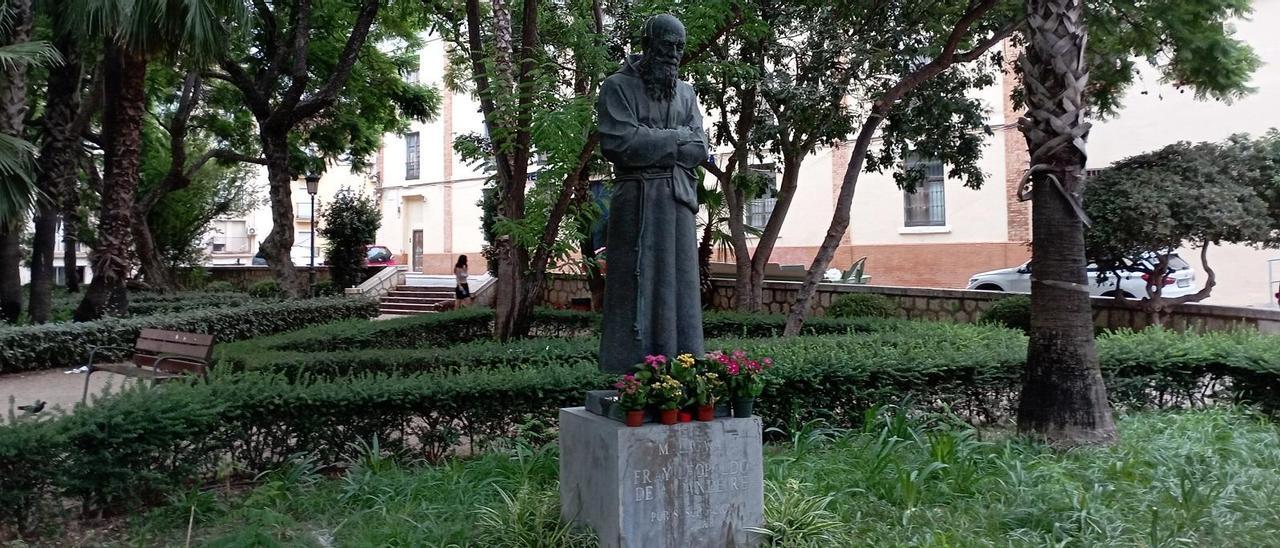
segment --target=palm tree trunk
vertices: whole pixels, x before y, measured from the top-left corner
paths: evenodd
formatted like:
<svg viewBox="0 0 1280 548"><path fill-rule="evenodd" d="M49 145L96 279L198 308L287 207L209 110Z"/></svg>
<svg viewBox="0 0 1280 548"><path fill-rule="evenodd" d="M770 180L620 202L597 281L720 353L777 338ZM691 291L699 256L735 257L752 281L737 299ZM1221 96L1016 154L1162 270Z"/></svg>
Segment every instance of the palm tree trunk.
<svg viewBox="0 0 1280 548"><path fill-rule="evenodd" d="M302 278L298 274L290 256L294 241L294 216L291 191L291 185L294 179L289 167L287 131L272 131L264 129L260 137L263 145L263 153L267 163L272 221L272 230L259 246L281 289L292 298L304 295ZM315 216L312 211L313 223Z"/></svg>
<svg viewBox="0 0 1280 548"><path fill-rule="evenodd" d="M38 162L37 187L45 194L38 203L34 224L29 309L32 323L43 323L51 320L52 309L51 296L54 283L54 260L57 228L67 189L74 190L77 176L80 138L75 129L80 106L81 67L78 44L70 37L59 34L56 45L64 60L64 64L49 73L47 80L47 96L43 138ZM64 268L70 276L75 264L64 263ZM74 232L75 225L70 223L65 230ZM74 244L70 253L74 263Z"/></svg>
<svg viewBox="0 0 1280 548"><path fill-rule="evenodd" d="M11 323L17 322L21 313L22 301L22 288L19 269L20 263L20 250L19 246L20 226L0 226L0 320Z"/></svg>
<svg viewBox="0 0 1280 548"><path fill-rule="evenodd" d="M19 221L0 228L0 318L10 322L16 322L22 307L22 290L20 276L20 256L19 239L25 222ZM28 110L26 92L27 84L25 63L0 66L0 133L23 138L24 134L25 117ZM7 29L1 28L0 45L14 44L30 41L33 24L32 0L9 0L6 8L13 14Z"/></svg>
<svg viewBox="0 0 1280 548"><path fill-rule="evenodd" d="M1096 352L1086 266L1083 222L1072 204L1083 198L1085 146L1089 125L1084 122L1084 92L1089 78L1084 54L1086 31L1081 0L1027 0L1028 46L1021 61L1029 114L1019 122L1031 152L1033 245L1032 254L1031 330L1024 384L1018 411L1018 430L1062 446L1114 441L1115 431Z"/></svg>
<svg viewBox="0 0 1280 548"><path fill-rule="evenodd" d="M144 56L108 41L104 58L105 100L103 118L105 165L99 217L98 241L90 260L94 273L93 279L74 316L76 321L86 321L103 317L110 305L114 314L127 314L127 294L125 286L131 268L130 253L133 210L139 175L141 140L141 125L146 106L145 89L146 61Z"/></svg>

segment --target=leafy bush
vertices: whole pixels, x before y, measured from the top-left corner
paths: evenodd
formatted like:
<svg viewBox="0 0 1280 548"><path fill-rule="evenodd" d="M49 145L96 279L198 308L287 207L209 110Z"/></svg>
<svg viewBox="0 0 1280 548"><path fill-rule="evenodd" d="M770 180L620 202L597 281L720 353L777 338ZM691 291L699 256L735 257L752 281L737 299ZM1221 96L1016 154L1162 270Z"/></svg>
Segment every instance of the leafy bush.
<svg viewBox="0 0 1280 548"><path fill-rule="evenodd" d="M335 296L344 292L330 280L324 280L316 283L313 289L315 296Z"/></svg>
<svg viewBox="0 0 1280 548"><path fill-rule="evenodd" d="M580 404L586 391L606 386L614 377L597 371L594 339L528 340L506 345L491 342L388 352L292 353L293 365L305 372L318 367L348 368L347 374L378 370L375 364L402 361L394 374L353 374L340 378L300 375L293 380L271 368L245 373L215 370L211 382L170 383L153 390L130 390L61 419L0 427L0 501L26 500L28 509L71 500L91 511L155 502L164 492L212 479L228 459L246 477L277 468L302 451L313 455L317 462L341 462L353 442L374 437L392 454L438 459L464 440L476 451L504 441L527 419L548 420L563 406ZM919 408L948 409L974 422L1007 420L1017 400L1027 339L1021 333L993 326L899 321L892 329L864 334L709 342L776 358L757 410L767 424L784 430L819 419L837 428L863 424L868 410L887 401L913 400ZM1099 339L1099 351L1108 385L1119 407L1163 407L1239 401L1274 405L1280 362L1280 337L1248 332L1195 335L1155 331L1108 333ZM18 520L11 508L0 519Z"/></svg>
<svg viewBox="0 0 1280 548"><path fill-rule="evenodd" d="M297 329L338 319L371 317L377 314L377 304L370 300L338 298L302 300L256 304L224 309L210 309L128 318L109 318L88 322L0 328L0 373L83 365L91 346L119 346L132 348L140 331L145 328L152 328L212 334L218 342L240 340ZM130 352L110 351L98 354L103 361L123 360Z"/></svg>
<svg viewBox="0 0 1280 548"><path fill-rule="evenodd" d="M867 293L851 293L840 296L827 308L826 315L835 318L890 318L898 315L898 308L893 300L883 295Z"/></svg>
<svg viewBox="0 0 1280 548"><path fill-rule="evenodd" d="M1030 297L1023 295L1014 295L996 301L989 310L982 315L982 322L991 323L1013 329L1017 329L1026 333L1030 333Z"/></svg>
<svg viewBox="0 0 1280 548"><path fill-rule="evenodd" d="M137 302L131 302L129 307L130 317L191 311L200 309L229 308L261 303L269 299L253 297L244 292L212 293L191 292L178 294L181 298L171 299L143 299Z"/></svg>
<svg viewBox="0 0 1280 548"><path fill-rule="evenodd" d="M248 289L248 293L252 296L260 298L264 298L279 297L282 293L281 289L277 281L272 279L267 279L255 283Z"/></svg>
<svg viewBox="0 0 1280 548"><path fill-rule="evenodd" d="M235 286L230 281L218 280L209 283L203 287L203 291L212 293L225 292L232 292L236 290Z"/></svg>
<svg viewBox="0 0 1280 548"><path fill-rule="evenodd" d="M363 272L366 262L366 246L373 243L381 221L381 213L377 204L368 196L344 187L333 198L330 205L323 210L319 233L325 240L324 248L334 286L340 289L355 286L363 280Z"/></svg>

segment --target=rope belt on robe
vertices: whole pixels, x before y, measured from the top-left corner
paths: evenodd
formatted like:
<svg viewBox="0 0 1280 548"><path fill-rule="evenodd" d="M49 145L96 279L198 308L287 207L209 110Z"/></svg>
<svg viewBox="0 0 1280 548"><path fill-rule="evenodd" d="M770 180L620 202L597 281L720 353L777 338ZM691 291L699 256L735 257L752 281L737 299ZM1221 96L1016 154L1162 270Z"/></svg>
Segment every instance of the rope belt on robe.
<svg viewBox="0 0 1280 548"><path fill-rule="evenodd" d="M695 189L685 188L677 183L674 172L679 166L669 167L619 170L614 181L618 183L629 182L640 186L638 235L634 251L636 257L633 275L636 281L636 303L633 321L633 336L635 341L642 342L641 331L642 313L646 308L644 300L645 291L639 291L640 278L643 261L643 244L646 238L647 204L650 198L650 182L656 181L671 180L672 196L676 202L688 208L696 214L698 207Z"/></svg>

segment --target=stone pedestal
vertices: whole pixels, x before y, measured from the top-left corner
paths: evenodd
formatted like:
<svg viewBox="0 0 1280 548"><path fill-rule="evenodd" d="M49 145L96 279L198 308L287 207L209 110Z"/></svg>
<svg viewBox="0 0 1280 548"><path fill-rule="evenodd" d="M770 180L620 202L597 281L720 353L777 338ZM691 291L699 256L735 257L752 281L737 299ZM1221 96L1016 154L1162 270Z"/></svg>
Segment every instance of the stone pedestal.
<svg viewBox="0 0 1280 548"><path fill-rule="evenodd" d="M759 418L720 418L713 421L631 427L580 408L560 409L560 489L562 518L591 527L599 537L601 548L710 548L755 546L754 535L744 529L763 523L763 476L762 427Z"/></svg>

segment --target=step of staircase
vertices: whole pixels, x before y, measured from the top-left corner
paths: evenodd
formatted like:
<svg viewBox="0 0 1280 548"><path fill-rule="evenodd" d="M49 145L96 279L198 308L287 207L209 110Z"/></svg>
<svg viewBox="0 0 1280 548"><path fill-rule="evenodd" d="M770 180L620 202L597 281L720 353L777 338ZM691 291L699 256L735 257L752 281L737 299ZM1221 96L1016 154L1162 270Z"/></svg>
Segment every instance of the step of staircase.
<svg viewBox="0 0 1280 548"><path fill-rule="evenodd" d="M402 285L389 292L380 300L379 307L380 313L386 315L413 315L434 313L452 308L454 299L454 291L452 287L432 286L414 286Z"/></svg>

